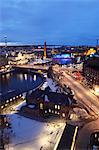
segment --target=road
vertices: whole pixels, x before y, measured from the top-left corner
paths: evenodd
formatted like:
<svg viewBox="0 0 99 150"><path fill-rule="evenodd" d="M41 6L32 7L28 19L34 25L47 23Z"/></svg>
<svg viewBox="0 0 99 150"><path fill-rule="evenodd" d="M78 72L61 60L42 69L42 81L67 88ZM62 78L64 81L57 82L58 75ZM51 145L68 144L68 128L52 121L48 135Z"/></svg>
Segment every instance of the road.
<svg viewBox="0 0 99 150"><path fill-rule="evenodd" d="M37 65L33 65L28 64L24 65L19 65L13 66L17 68L17 67L20 68L32 69L41 70L48 70L49 67L47 66Z"/></svg>
<svg viewBox="0 0 99 150"><path fill-rule="evenodd" d="M84 127L80 130L79 131L79 132L76 143L76 148L74 149L79 150L87 150L88 148L88 146L90 142L90 135L94 132L98 131L99 133L99 119L96 120L91 122L90 122L84 125Z"/></svg>
<svg viewBox="0 0 99 150"><path fill-rule="evenodd" d="M62 74L62 76L60 80L60 83L63 84L68 85L74 92L77 100L90 112L90 114L97 118L99 117L99 101L97 97L92 93L91 92L88 88L86 88L76 80L66 73L65 70L60 67L61 68L55 68L55 71L53 67L53 71L54 70L56 74Z"/></svg>

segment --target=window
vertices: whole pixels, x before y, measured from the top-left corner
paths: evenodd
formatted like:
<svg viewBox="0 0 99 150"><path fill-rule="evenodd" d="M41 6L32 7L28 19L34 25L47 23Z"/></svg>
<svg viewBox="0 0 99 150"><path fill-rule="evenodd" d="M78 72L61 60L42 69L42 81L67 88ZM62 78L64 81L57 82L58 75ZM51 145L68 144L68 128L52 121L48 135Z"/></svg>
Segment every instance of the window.
<svg viewBox="0 0 99 150"><path fill-rule="evenodd" d="M53 109L52 112L53 113L54 113Z"/></svg>
<svg viewBox="0 0 99 150"><path fill-rule="evenodd" d="M9 100L12 101L12 99Z"/></svg>
<svg viewBox="0 0 99 150"><path fill-rule="evenodd" d="M47 110L45 110L45 113L47 113Z"/></svg>
<svg viewBox="0 0 99 150"><path fill-rule="evenodd" d="M60 109L60 105L58 105L58 111Z"/></svg>
<svg viewBox="0 0 99 150"><path fill-rule="evenodd" d="M62 117L65 117L65 113L62 113Z"/></svg>
<svg viewBox="0 0 99 150"><path fill-rule="evenodd" d="M9 103L9 100L7 100L6 103Z"/></svg>
<svg viewBox="0 0 99 150"><path fill-rule="evenodd" d="M4 108L3 104L1 107L2 108Z"/></svg>
<svg viewBox="0 0 99 150"><path fill-rule="evenodd" d="M97 134L95 134L95 139L97 136Z"/></svg>
<svg viewBox="0 0 99 150"><path fill-rule="evenodd" d="M43 109L43 103L40 103L40 109L44 110Z"/></svg>
<svg viewBox="0 0 99 150"><path fill-rule="evenodd" d="M55 109L57 109L57 105L55 105Z"/></svg>
<svg viewBox="0 0 99 150"><path fill-rule="evenodd" d="M60 109L60 105L55 105L55 109L59 109L58 110Z"/></svg>
<svg viewBox="0 0 99 150"><path fill-rule="evenodd" d="M49 109L49 112L51 112L51 109Z"/></svg>
<svg viewBox="0 0 99 150"><path fill-rule="evenodd" d="M55 114L57 114L57 111L55 111Z"/></svg>

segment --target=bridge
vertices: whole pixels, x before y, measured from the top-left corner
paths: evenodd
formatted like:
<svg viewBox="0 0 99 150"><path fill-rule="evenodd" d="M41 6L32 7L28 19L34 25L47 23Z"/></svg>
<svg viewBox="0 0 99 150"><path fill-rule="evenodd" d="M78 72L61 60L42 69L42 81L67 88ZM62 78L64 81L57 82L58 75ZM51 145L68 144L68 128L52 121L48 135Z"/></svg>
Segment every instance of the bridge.
<svg viewBox="0 0 99 150"><path fill-rule="evenodd" d="M41 65L35 65L27 64L25 65L14 65L13 68L27 69L31 69L37 71L48 71L49 67L50 66L44 65L45 66Z"/></svg>

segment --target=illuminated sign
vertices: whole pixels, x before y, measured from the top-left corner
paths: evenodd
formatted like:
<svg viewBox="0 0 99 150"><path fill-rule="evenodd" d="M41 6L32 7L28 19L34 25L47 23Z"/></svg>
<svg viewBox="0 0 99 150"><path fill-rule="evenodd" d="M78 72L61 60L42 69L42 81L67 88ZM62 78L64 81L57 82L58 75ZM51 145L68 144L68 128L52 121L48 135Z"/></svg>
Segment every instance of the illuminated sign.
<svg viewBox="0 0 99 150"><path fill-rule="evenodd" d="M57 54L53 56L53 62L60 64L67 64L72 63L72 59L70 54Z"/></svg>

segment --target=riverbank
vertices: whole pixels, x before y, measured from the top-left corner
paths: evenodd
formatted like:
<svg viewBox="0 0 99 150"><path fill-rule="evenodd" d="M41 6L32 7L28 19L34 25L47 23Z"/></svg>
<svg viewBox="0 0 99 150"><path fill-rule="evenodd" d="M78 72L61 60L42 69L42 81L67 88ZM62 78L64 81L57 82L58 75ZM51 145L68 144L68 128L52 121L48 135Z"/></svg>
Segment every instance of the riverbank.
<svg viewBox="0 0 99 150"><path fill-rule="evenodd" d="M1 85L0 98L0 110L1 110L7 107L13 103L17 102L18 98L24 97L25 98L27 93L30 92L34 91L35 90L41 87L45 80L44 75L36 72L35 74L33 71L29 71L25 70L25 72L21 70L19 71L17 71L13 70L15 71L6 74L2 76L0 84L3 85L1 84L5 85L2 87ZM7 84L9 90L9 91L6 92L8 93L4 93L3 87L4 89ZM10 78L10 76L13 72L14 74L14 78L12 82L12 75ZM21 72L21 74L16 74L16 72ZM24 83L22 82L24 79ZM7 81L4 80L6 79ZM3 89L3 94L2 92ZM16 79L16 83L15 81ZM12 86L14 87L10 87ZM23 91L22 89L23 87ZM29 80L31 81L28 81ZM10 89L11 88L13 88L11 89Z"/></svg>

